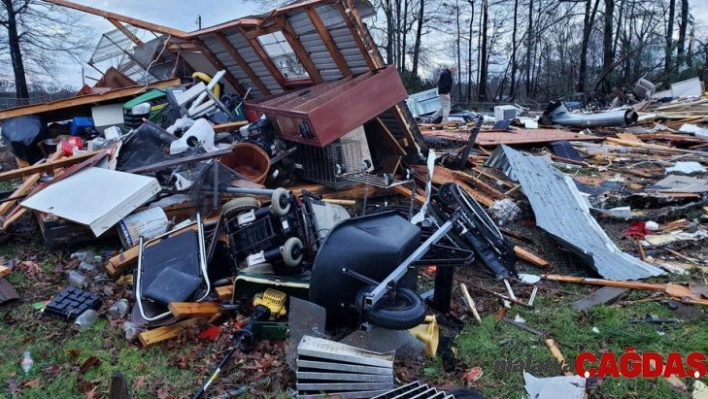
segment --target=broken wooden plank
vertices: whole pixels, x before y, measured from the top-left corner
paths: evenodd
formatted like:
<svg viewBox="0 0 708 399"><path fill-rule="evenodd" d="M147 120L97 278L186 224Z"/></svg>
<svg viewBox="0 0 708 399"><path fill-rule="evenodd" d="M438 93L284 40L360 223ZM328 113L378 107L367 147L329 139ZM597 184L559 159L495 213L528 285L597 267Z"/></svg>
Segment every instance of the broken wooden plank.
<svg viewBox="0 0 708 399"><path fill-rule="evenodd" d="M5 277L11 273L12 269L9 268L5 266L0 266L0 278L4 278Z"/></svg>
<svg viewBox="0 0 708 399"><path fill-rule="evenodd" d="M223 286L215 287L214 290L216 294L219 301L223 301L232 299L234 288L233 290L233 285L225 285Z"/></svg>
<svg viewBox="0 0 708 399"><path fill-rule="evenodd" d="M194 326L200 322L203 318L192 318L177 322L177 323L143 332L139 334L139 339L142 345L146 347L170 339L177 337L182 330L188 327Z"/></svg>
<svg viewBox="0 0 708 399"><path fill-rule="evenodd" d="M221 309L217 303L207 302L198 303L188 302L173 302L168 305L169 310L175 318L198 317L210 317L221 313Z"/></svg>
<svg viewBox="0 0 708 399"><path fill-rule="evenodd" d="M525 249L518 246L514 246L514 251L516 255L519 259L523 260L538 267L547 267L550 263Z"/></svg>
<svg viewBox="0 0 708 399"><path fill-rule="evenodd" d="M391 190L401 195L405 196L409 198L411 197L412 193L411 189L402 185L398 185L391 188ZM424 196L416 193L414 198L415 202L419 205L424 205L425 201L426 200Z"/></svg>
<svg viewBox="0 0 708 399"><path fill-rule="evenodd" d="M613 287L603 287L590 294L572 303L573 308L582 311L587 310L597 305L607 304L613 301L629 289L625 288Z"/></svg>
<svg viewBox="0 0 708 399"><path fill-rule="evenodd" d="M463 293L463 297L464 297L466 303L470 309L474 317L477 321L478 323L482 324L482 320L475 305L475 303L470 294L465 284L461 282L460 287Z"/></svg>
<svg viewBox="0 0 708 399"><path fill-rule="evenodd" d="M554 340L549 338L545 340L545 341L551 352L556 359L559 363L564 365L566 364L566 360L565 359ZM567 376L571 376L574 374L568 370L567 370L563 372Z"/></svg>
<svg viewBox="0 0 708 399"><path fill-rule="evenodd" d="M436 185L441 185L450 182L455 183L464 190L478 202L487 207L494 206L495 200L484 194L474 189L464 182L459 179L452 171L441 167L436 167L434 170L432 183ZM413 165L411 168L415 170L416 176L425 176L429 174L426 166L418 165Z"/></svg>
<svg viewBox="0 0 708 399"><path fill-rule="evenodd" d="M488 185L475 177L470 175L463 172L450 170L450 171L454 176L467 183L474 187L478 187L482 191L494 199L501 199L505 198L504 193Z"/></svg>
<svg viewBox="0 0 708 399"><path fill-rule="evenodd" d="M86 160L101 152L99 151L96 151L65 158L34 165L23 168L11 170L6 172L0 173L0 181L3 181L21 178L39 173L45 173L57 168L63 168Z"/></svg>

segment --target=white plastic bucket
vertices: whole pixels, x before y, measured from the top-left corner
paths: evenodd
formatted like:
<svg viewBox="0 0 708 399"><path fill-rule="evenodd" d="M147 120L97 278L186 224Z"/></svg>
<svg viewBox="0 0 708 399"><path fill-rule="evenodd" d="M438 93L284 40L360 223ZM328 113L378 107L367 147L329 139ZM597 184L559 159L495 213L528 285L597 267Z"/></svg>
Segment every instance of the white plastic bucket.
<svg viewBox="0 0 708 399"><path fill-rule="evenodd" d="M124 247L128 248L136 246L141 235L147 240L158 236L166 231L169 225L167 216L162 208L158 207L154 207L128 216L119 222L118 227L118 235Z"/></svg>

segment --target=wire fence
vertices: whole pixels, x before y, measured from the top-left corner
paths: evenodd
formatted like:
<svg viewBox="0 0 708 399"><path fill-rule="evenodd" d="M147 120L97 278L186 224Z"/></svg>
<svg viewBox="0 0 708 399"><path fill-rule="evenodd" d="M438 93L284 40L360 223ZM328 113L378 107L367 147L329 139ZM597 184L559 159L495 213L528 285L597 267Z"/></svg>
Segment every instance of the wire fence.
<svg viewBox="0 0 708 399"><path fill-rule="evenodd" d="M73 97L77 93L66 92L54 93L28 98L0 97L0 109L9 109L24 106L46 103L65 99Z"/></svg>

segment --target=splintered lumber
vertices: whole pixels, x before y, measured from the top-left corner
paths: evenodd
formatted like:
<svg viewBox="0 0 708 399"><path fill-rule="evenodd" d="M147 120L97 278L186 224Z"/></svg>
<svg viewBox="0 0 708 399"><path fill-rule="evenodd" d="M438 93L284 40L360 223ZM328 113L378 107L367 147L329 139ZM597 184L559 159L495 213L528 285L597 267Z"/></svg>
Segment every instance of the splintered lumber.
<svg viewBox="0 0 708 399"><path fill-rule="evenodd" d="M323 199L355 200L363 199L367 194L369 197L373 197L383 195L387 195L386 190L373 186L368 186L368 195L367 192L367 188L364 184L360 184L341 190L322 193Z"/></svg>
<svg viewBox="0 0 708 399"><path fill-rule="evenodd" d="M519 129L512 132L499 132L481 131L478 135L475 144L479 146L497 146L503 144L511 145L520 144L546 143L550 142L567 140L572 141L586 140L597 141L603 140L603 137L574 133L569 131L558 129ZM432 137L465 142L469 141L469 133L460 131L452 132L428 131L422 131L424 137Z"/></svg>
<svg viewBox="0 0 708 399"><path fill-rule="evenodd" d="M565 359L554 340L549 338L545 340L545 341L551 352L558 362L562 364L565 364ZM563 373L567 376L571 376L574 374L568 370L567 370Z"/></svg>
<svg viewBox="0 0 708 399"><path fill-rule="evenodd" d="M204 319L198 317L180 321L172 325L161 327L146 331L139 334L139 339L142 345L146 347L163 341L177 337L182 330L188 327L194 326L202 320Z"/></svg>
<svg viewBox="0 0 708 399"><path fill-rule="evenodd" d="M464 298L466 303L470 309L474 317L477 321L478 323L482 324L482 320L475 305L475 303L468 291L467 287L464 283L460 283L460 287L463 293Z"/></svg>
<svg viewBox="0 0 708 399"><path fill-rule="evenodd" d="M233 285L227 285L223 286L215 287L214 290L217 296L219 301L223 301L231 299L233 296Z"/></svg>
<svg viewBox="0 0 708 399"><path fill-rule="evenodd" d="M634 281L618 281L581 277L549 274L542 277L547 280L594 285L605 286L663 292L685 303L694 304L708 305L708 299L704 299L702 295L702 291L706 291L707 287L698 285L685 285L672 283L662 284L645 283Z"/></svg>
<svg viewBox="0 0 708 399"><path fill-rule="evenodd" d="M474 189L460 179L450 170L436 165L433 175L432 183L436 185L441 185L450 182L455 183L463 189L478 202L486 207L490 207L494 205L495 201L486 195ZM413 165L412 167L415 171L417 175L423 176L428 174L427 167L420 165Z"/></svg>
<svg viewBox="0 0 708 399"><path fill-rule="evenodd" d="M0 278L2 278L10 274L11 273L11 269L7 267L3 266L0 266Z"/></svg>
<svg viewBox="0 0 708 399"><path fill-rule="evenodd" d="M484 170L480 167L474 167L473 170L474 172L480 174L478 175L484 176L492 180L499 182L503 185L509 188L513 188L517 186L516 185L510 182L504 177L498 177ZM476 177L479 178L479 176Z"/></svg>
<svg viewBox="0 0 708 399"><path fill-rule="evenodd" d="M538 267L545 267L549 265L549 262L537 256L525 249L518 246L514 246L514 251L516 255L519 259L523 260Z"/></svg>
<svg viewBox="0 0 708 399"><path fill-rule="evenodd" d="M168 305L168 308L175 318L198 317L210 317L214 315L220 314L221 311L217 303L205 302L201 303L187 302L173 302Z"/></svg>
<svg viewBox="0 0 708 399"><path fill-rule="evenodd" d="M10 180L32 175L39 173L40 174L48 172L58 168L62 168L73 165L91 158L92 157L101 151L95 151L84 154L77 155L70 157L56 160L52 160L47 162L18 169L11 170L6 172L0 173L0 181Z"/></svg>
<svg viewBox="0 0 708 399"><path fill-rule="evenodd" d="M463 172L450 170L453 175L459 179L475 187L477 187L493 198L497 199L501 199L505 198L504 193L488 185L482 181L475 177Z"/></svg>
<svg viewBox="0 0 708 399"><path fill-rule="evenodd" d="M402 185L398 185L391 188L391 190L397 193L407 197L410 198L412 193L411 189ZM416 193L414 199L417 204L420 205L424 204L426 199L423 195Z"/></svg>

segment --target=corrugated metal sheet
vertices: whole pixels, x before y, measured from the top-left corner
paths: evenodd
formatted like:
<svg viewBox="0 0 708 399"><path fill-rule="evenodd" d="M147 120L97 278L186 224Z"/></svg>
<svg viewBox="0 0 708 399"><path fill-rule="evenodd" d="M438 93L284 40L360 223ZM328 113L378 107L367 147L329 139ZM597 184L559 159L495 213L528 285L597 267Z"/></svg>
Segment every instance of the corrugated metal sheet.
<svg viewBox="0 0 708 399"><path fill-rule="evenodd" d="M503 169L509 178L519 182L534 211L537 225L550 233L581 258L583 262L595 269L603 278L613 280L636 280L666 274L663 270L622 252L607 235L590 213L585 201L570 176L564 175L552 166L544 157L530 156L502 144L492 155L486 165Z"/></svg>
<svg viewBox="0 0 708 399"><path fill-rule="evenodd" d="M370 69L339 8L333 4L324 4L313 1L300 7L295 5L282 13L275 9L276 14L283 15L322 77L326 81L334 81L344 77L344 71L340 70L304 8L310 8L318 14L350 70L355 75L368 72ZM232 46L243 58L257 76L273 95L288 91L291 87L281 87L277 78L271 73L240 31L226 23L221 31ZM226 66L228 71L243 87L250 88L253 98L264 97L248 76L214 35L212 31L207 29L204 33L194 32L209 50ZM360 16L365 18L375 14L372 6L368 1L354 0L355 6ZM258 18L269 19L268 14Z"/></svg>

